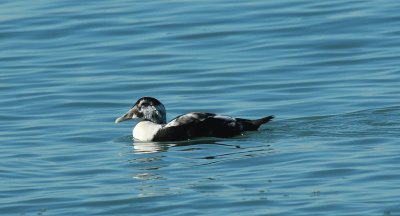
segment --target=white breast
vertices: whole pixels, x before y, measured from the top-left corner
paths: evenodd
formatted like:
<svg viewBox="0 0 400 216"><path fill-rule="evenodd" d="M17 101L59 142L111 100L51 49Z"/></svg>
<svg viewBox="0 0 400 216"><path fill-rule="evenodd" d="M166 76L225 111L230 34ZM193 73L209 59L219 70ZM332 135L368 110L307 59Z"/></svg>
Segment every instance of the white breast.
<svg viewBox="0 0 400 216"><path fill-rule="evenodd" d="M141 141L152 141L155 135L162 127L162 125L158 124L148 121L141 121L134 127L133 132L133 138Z"/></svg>

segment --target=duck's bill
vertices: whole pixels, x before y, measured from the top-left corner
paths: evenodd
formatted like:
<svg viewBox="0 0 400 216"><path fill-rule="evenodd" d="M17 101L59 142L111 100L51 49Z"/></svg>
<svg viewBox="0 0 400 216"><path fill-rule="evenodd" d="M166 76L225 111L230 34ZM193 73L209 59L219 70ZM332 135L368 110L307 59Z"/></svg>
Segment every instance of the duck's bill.
<svg viewBox="0 0 400 216"><path fill-rule="evenodd" d="M126 113L120 117L118 117L115 121L116 124L124 121L133 119L138 118L139 111L138 110L136 106L135 106Z"/></svg>

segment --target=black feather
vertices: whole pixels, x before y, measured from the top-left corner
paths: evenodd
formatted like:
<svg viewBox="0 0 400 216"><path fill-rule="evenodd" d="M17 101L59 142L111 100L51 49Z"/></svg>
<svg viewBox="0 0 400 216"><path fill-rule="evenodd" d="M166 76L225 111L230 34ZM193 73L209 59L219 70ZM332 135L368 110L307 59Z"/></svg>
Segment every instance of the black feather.
<svg viewBox="0 0 400 216"><path fill-rule="evenodd" d="M239 118L235 118L243 127L243 131L253 131L258 129L261 125L266 123L270 121L275 117L273 116L268 116L266 117L254 120L245 119Z"/></svg>

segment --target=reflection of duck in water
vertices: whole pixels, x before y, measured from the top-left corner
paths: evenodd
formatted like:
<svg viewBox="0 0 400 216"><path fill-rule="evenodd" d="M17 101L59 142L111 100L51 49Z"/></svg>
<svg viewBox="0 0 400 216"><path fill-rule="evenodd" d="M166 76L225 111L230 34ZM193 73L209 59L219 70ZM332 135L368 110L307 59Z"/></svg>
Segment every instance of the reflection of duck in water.
<svg viewBox="0 0 400 216"><path fill-rule="evenodd" d="M174 144L171 144L159 142L134 142L132 146L135 154L145 154L159 152L163 152L168 150L169 148L174 146Z"/></svg>
<svg viewBox="0 0 400 216"><path fill-rule="evenodd" d="M134 119L138 119L141 121L133 128L133 137L138 140L143 141L170 141L185 140L197 137L230 137L241 134L244 131L250 131L257 130L261 125L270 121L274 116L269 116L255 120L251 120L218 115L211 113L197 112L193 112L179 116L167 123L166 122L166 111L164 105L156 99L151 97L141 97L127 113L115 120L115 123L119 123L125 120Z"/></svg>

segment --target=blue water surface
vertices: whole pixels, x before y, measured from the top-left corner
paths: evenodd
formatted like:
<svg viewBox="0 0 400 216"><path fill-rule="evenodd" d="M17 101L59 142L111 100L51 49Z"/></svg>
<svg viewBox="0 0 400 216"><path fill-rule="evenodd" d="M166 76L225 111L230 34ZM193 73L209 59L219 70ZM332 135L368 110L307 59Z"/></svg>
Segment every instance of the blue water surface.
<svg viewBox="0 0 400 216"><path fill-rule="evenodd" d="M400 102L400 1L392 0L372 1L345 0L331 1L229 1L225 0L183 1L135 1L119 0L113 1L40 0L36 1L9 1L0 3L0 139L0 215L336 215L400 215ZM259 131L228 139L209 138L171 143L141 143L132 141L131 131L134 121L115 125L114 120L129 109L137 99L145 95L155 97L162 101L168 110L168 119L190 111L206 111L246 118L257 118L269 115L277 116L273 122L262 127Z"/></svg>

